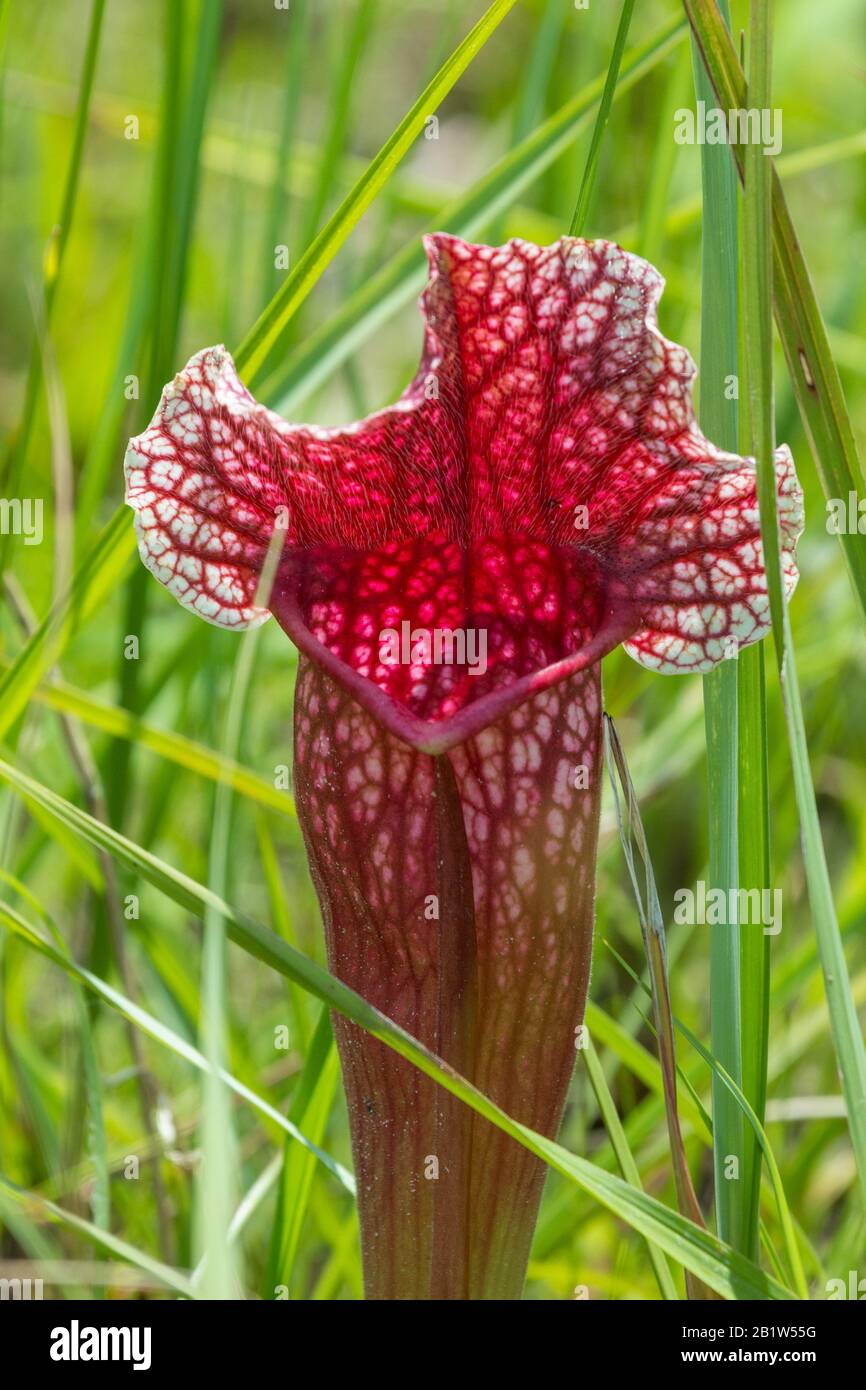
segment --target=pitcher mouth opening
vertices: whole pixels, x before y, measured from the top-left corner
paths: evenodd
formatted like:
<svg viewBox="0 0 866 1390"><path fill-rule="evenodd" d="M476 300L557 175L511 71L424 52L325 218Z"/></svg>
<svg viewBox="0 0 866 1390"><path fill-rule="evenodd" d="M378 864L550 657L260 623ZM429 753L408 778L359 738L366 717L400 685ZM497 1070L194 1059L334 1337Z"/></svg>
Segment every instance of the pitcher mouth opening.
<svg viewBox="0 0 866 1390"><path fill-rule="evenodd" d="M612 602L602 566L588 549L550 545L528 536L488 537L473 543L469 550L440 534L362 552L323 546L283 555L268 604L282 628L303 653L317 662L390 732L422 752L439 753L455 746L537 692L593 665L639 627L639 619L627 604Z"/></svg>

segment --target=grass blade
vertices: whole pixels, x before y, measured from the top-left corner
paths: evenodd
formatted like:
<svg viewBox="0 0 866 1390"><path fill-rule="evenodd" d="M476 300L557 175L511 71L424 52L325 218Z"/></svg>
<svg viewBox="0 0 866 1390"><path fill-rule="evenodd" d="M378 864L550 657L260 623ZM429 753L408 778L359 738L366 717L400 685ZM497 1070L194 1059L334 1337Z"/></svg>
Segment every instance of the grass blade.
<svg viewBox="0 0 866 1390"><path fill-rule="evenodd" d="M646 187L635 248L640 255L654 264L661 264L667 227L675 208L671 198L671 183L680 148L669 137L670 112L679 110L691 91L692 81L688 49L684 47L671 68L661 107L658 130Z"/></svg>
<svg viewBox="0 0 866 1390"><path fill-rule="evenodd" d="M202 0L199 11L199 21L193 36L191 73L176 166L172 171L174 190L170 212L172 232L169 264L165 277L166 321L162 326L165 341L172 345L178 340L190 246L197 200L201 149L206 116L217 59L224 0ZM161 375L156 384L158 389L164 379Z"/></svg>
<svg viewBox="0 0 866 1390"><path fill-rule="evenodd" d="M280 1284L291 1291L294 1266L315 1172L313 1158L286 1141L277 1209L273 1226L266 1285L262 1295L272 1298ZM339 1064L328 1010L323 1008L305 1059L304 1069L292 1099L290 1118L304 1129L314 1143L320 1143L324 1135L339 1077Z"/></svg>
<svg viewBox="0 0 866 1390"><path fill-rule="evenodd" d="M59 658L66 644L77 628L93 614L119 584L129 565L136 548L135 534L125 507L115 513L77 572L67 593L39 625L0 679L0 738L5 737L27 705L36 687Z"/></svg>
<svg viewBox="0 0 866 1390"><path fill-rule="evenodd" d="M527 64L515 112L511 144L513 149L528 136L542 116L547 92L566 17L566 8L557 0L546 0L534 45Z"/></svg>
<svg viewBox="0 0 866 1390"><path fill-rule="evenodd" d="M643 943L649 969L654 1020L659 1052L659 1062L664 1083L664 1102L679 1209L698 1225L705 1225L689 1169L680 1125L677 1101L677 1065L668 977L664 926L649 853L634 789L613 720L604 715L605 758L614 799L618 828L639 915ZM634 838L644 866L646 901L640 891L631 844ZM687 1279L689 1298L706 1299L708 1292L699 1282ZM627 811L623 817L617 786L617 779L622 787Z"/></svg>
<svg viewBox="0 0 866 1390"><path fill-rule="evenodd" d="M861 1189L866 1198L866 1050L853 997L831 887L811 773L788 611L783 598L775 489L772 354L772 285L779 266L772 253L776 196L769 161L758 143L746 148L744 225L746 232L744 274L747 354L752 432L758 473L762 539L767 570L775 644L793 767L795 793L800 820L805 868L837 1057L847 1106L849 1128ZM762 108L770 105L771 57L770 11L766 0L757 0L753 3L749 98Z"/></svg>
<svg viewBox="0 0 866 1390"><path fill-rule="evenodd" d="M729 1091L734 1102L739 1106L744 1117L748 1122L750 1131L767 1163L768 1174L774 1195L786 1249L793 1286L799 1298L807 1300L809 1296L792 1219L779 1170L773 1151L760 1120L741 1089L712 1055L702 1045L692 1032L679 1022L675 1021L678 1028Z"/></svg>
<svg viewBox="0 0 866 1390"><path fill-rule="evenodd" d="M777 1162L763 1125L740 1088L713 1056L700 1042L689 1028L674 1015L673 1024L727 1089L747 1120L753 1136L767 1162L767 1167L788 1255L793 1282L800 1298L807 1299L808 1295L793 1222ZM649 989L622 959L623 966L643 993L650 994Z"/></svg>
<svg viewBox="0 0 866 1390"><path fill-rule="evenodd" d="M80 81L72 143L57 220L52 230L44 253L42 293L46 330L49 325L77 200L85 140L87 133L94 79L101 38L105 6L105 0L93 0ZM21 420L16 434L12 441L4 475L9 477L9 490L14 493L27 451L41 385L42 359L39 342L35 340L32 352ZM5 30L8 15L5 11L0 20Z"/></svg>
<svg viewBox="0 0 866 1390"><path fill-rule="evenodd" d="M591 1001L587 1005L586 1018L587 1028L598 1043L604 1044L635 1078L664 1102L665 1090L665 1078L659 1061L621 1025ZM701 1143L711 1147L712 1129L710 1117L704 1113L702 1105L687 1088L685 1095L677 1097L677 1107L681 1120L690 1124ZM615 960L624 968L628 968L622 957L609 942L604 942ZM677 1074L684 1080L682 1069L678 1063ZM642 1012L638 1021L644 1021ZM639 988L644 988L642 981Z"/></svg>
<svg viewBox="0 0 866 1390"><path fill-rule="evenodd" d="M287 897L280 868L276 847L265 816L259 813L256 817L256 828L260 862L267 893L272 923L276 931L293 946L297 944L292 918L287 906ZM310 1000L294 982L288 981L288 990L295 1033L300 1051L306 1056L312 1031L309 1013Z"/></svg>
<svg viewBox="0 0 866 1390"><path fill-rule="evenodd" d="M735 453L739 444L737 400L730 388L739 373L738 244L737 180L726 146L701 146L703 208L700 383L700 423L705 434L719 447ZM728 904L739 886L738 845L738 681L736 662L729 659L703 677L706 740L709 822L708 890L721 889ZM710 1016L712 1051L728 1073L741 1080L740 1035L740 928L737 920L710 925ZM741 1193L745 1176L739 1171L744 1159L742 1117L725 1086L713 1078L714 1184L717 1228L721 1236L743 1249ZM711 87L696 53L694 89L703 102L712 97ZM736 1178L732 1181L728 1165L737 1164ZM722 12L729 23L727 0L722 0Z"/></svg>
<svg viewBox="0 0 866 1390"><path fill-rule="evenodd" d="M64 946L55 945L37 928L7 903L0 900L0 919L10 932L59 967L142 1031L201 1072L206 1075L209 1069L209 1062L202 1052L118 990L73 960ZM339 1163L309 1139L292 1118L286 1118L267 1101L223 1068L220 1075L227 1087L285 1133L287 1140L297 1144L318 1160L339 1182L346 1191L354 1195L355 1188L353 1176Z"/></svg>
<svg viewBox="0 0 866 1390"><path fill-rule="evenodd" d="M296 127L301 96L303 65L307 54L312 6L309 0L297 0L291 11L279 136L266 223L267 229L263 260L262 287L262 303L267 304L276 292L277 274L275 263L277 245L291 245L284 224L285 195L284 180L287 171L291 169Z"/></svg>
<svg viewBox="0 0 866 1390"><path fill-rule="evenodd" d="M230 1241L235 1244L279 1177L284 1158L278 1153L262 1171L240 1201L233 1215L229 1230ZM199 1287L205 1268L205 1261L201 1260L190 1277L193 1288Z"/></svg>
<svg viewBox="0 0 866 1390"><path fill-rule="evenodd" d="M108 1154L104 1118L102 1081L99 1068L94 1028L83 990L76 990L75 1004L80 1036L81 1063L86 1104L86 1149L93 1173L93 1185L90 1200L91 1215L95 1224L103 1229L109 1229L111 1204ZM26 886L1 868L0 877L40 915L60 952L64 950L62 937L44 908ZM0 906L0 916L6 905Z"/></svg>
<svg viewBox="0 0 866 1390"><path fill-rule="evenodd" d="M194 1297L192 1287L186 1275L164 1264L116 1236L33 1192L24 1191L0 1176L0 1200L4 1206L8 1203L15 1205L32 1218L60 1222L86 1239L96 1247L145 1272L163 1286L186 1298Z"/></svg>
<svg viewBox="0 0 866 1390"><path fill-rule="evenodd" d="M771 204L773 269L772 290L776 321L803 425L810 443L826 498L847 499L850 493L858 494L864 480L852 425L840 379L809 273L789 212L781 183L769 156L762 156L771 169L772 195ZM745 78L728 31L720 19L714 0L684 0L684 5L719 106L726 110L749 107ZM866 550L859 535L846 532L839 536L854 591L862 612L866 616ZM737 145L730 146L741 177L744 173L743 149Z"/></svg>
<svg viewBox="0 0 866 1390"><path fill-rule="evenodd" d="M439 105L514 5L515 0L495 0L488 10L436 74L373 160L364 174L337 209L293 270L236 351L235 360L239 372L251 388L260 382L271 357L281 345L287 325L361 217L375 199L424 127L426 119Z"/></svg>
<svg viewBox="0 0 866 1390"><path fill-rule="evenodd" d="M330 122L319 160L318 177L307 212L306 230L301 242L305 247L311 243L319 227L320 219L330 197L334 176L344 144L349 117L353 78L374 24L375 8L379 0L360 0L355 7L344 51L338 64L326 109L330 110Z"/></svg>
<svg viewBox="0 0 866 1390"><path fill-rule="evenodd" d="M229 935L242 948L345 1015L407 1060L635 1229L724 1298L788 1299L796 1296L731 1247L692 1222L653 1199L513 1119L434 1054L335 977L245 913L220 900L206 888L7 763L0 760L0 777L84 838L106 850L195 915L202 916L207 909L216 910L227 922Z"/></svg>
<svg viewBox="0 0 866 1390"><path fill-rule="evenodd" d="M624 0L609 66L576 205L569 232L572 237L582 236L594 187L602 143L609 118L617 83L623 53L634 8L634 0Z"/></svg>
<svg viewBox="0 0 866 1390"><path fill-rule="evenodd" d="M113 737L131 740L175 765L212 781L225 781L240 795L272 812L295 819L294 800L288 792L279 790L269 781L251 769L219 752L185 736L152 725L119 706L102 701L87 692L58 681L37 687L30 698L46 707L72 716L78 720Z"/></svg>
<svg viewBox="0 0 866 1390"><path fill-rule="evenodd" d="M227 997L226 920L219 906L227 891L232 823L232 786L224 779L216 787L208 869L209 900L205 910L202 961L202 1046L208 1060L204 1098L204 1161L200 1195L200 1262L203 1266L201 1286L205 1296L216 1300L233 1297L238 1283L233 1266L235 1251L229 1236L235 1179L236 1156L231 1112L222 1075L226 1041L225 1002ZM260 629L253 629L244 635L235 661L225 722L223 759L235 763L243 728L247 698L254 669ZM276 531L259 580L257 599L266 605L282 545L282 534Z"/></svg>
<svg viewBox="0 0 866 1390"><path fill-rule="evenodd" d="M615 1153L623 1178L633 1187L641 1189L640 1175L606 1080L603 1069L595 1050L594 1042L590 1041L590 1045L581 1052L603 1121ZM648 1253L661 1294L664 1300L676 1300L678 1296L665 1257L649 1242Z"/></svg>
<svg viewBox="0 0 866 1390"><path fill-rule="evenodd" d="M423 286L426 259L415 236L380 272L372 276L327 323L315 330L264 379L260 395L288 415L392 314ZM486 223L490 223L570 146L594 112L604 90L603 76L589 84L502 159L464 195L442 207L431 223L441 230L468 238ZM684 20L672 18L646 42L629 50L624 59L615 94L619 97L658 65L683 39L688 29Z"/></svg>
<svg viewBox="0 0 866 1390"><path fill-rule="evenodd" d="M764 642L742 650L737 663L739 732L739 766L738 845L740 885L748 894L757 889L761 894L771 888L767 715L765 691ZM759 1119L763 1122L766 1102L770 1014L770 939L761 921L740 925L741 1087ZM757 1256L759 1237L759 1201L762 1159L754 1134L746 1128L744 1135L742 1171L742 1249L753 1258Z"/></svg>
<svg viewBox="0 0 866 1390"><path fill-rule="evenodd" d="M11 9L11 0L0 0L0 141L2 141L3 123L5 114L6 96L6 66L9 20Z"/></svg>

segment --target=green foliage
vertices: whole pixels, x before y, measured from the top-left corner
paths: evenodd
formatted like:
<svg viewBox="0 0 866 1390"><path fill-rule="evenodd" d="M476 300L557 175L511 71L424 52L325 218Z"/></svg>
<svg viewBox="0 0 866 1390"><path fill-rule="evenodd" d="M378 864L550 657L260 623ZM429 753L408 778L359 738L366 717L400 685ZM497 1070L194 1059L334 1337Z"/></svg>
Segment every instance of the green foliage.
<svg viewBox="0 0 866 1390"><path fill-rule="evenodd" d="M735 161L716 148L702 189L701 150L673 141L677 106L688 105L688 14L714 91L742 105L745 76L703 0L626 6L618 76L611 64L622 6L558 7L543 0L452 6L360 0L325 6L70 0L65 6L0 6L0 424L5 475L47 505L43 546L0 536L7 582L0 622L0 845L0 1154L3 1257L76 1261L74 1294L102 1295L105 1258L151 1297L196 1297L227 1290L329 1300L359 1297L360 1269L348 1132L326 1005L354 1018L543 1158L550 1168L526 1297L684 1297L687 1275L725 1298L817 1296L856 1259L863 1228L863 1009L866 1004L866 752L863 534L830 535L825 500L863 489L856 445L866 431L863 156L856 71L857 5L834 0L832 25L806 0L775 5L771 104L784 109L784 153ZM651 254L668 280L660 326L702 359L701 420L721 444L753 443L764 470L772 432L791 446L807 498L800 587L776 631L784 671L753 649L708 687L705 739L699 681L650 678L619 652L606 661L605 688L635 786L655 894L650 939L667 929L667 1001L661 1049L644 989L651 977L611 800L604 806L588 1056L581 1054L558 1143L525 1130L329 975L289 784L294 656L281 633L262 628L253 666L233 635L199 627L136 568L130 514L121 507L124 440L150 417L160 385L200 346L244 331L238 361L264 400L328 424L393 399L416 368L423 231L552 239L567 229L576 203L589 231ZM673 921L674 892L701 878L783 890L782 932L732 937ZM713 416L721 360L735 360L741 379L739 432ZM74 545L51 505L67 438L75 507ZM713 1187L715 1138L716 1211L703 1231L677 1201L686 1170L702 1200ZM744 64L751 82L768 84L769 28L758 25ZM740 1181L722 1186L718 1157L741 1152ZM732 0L732 33L749 30L749 4ZM718 244L740 219L740 257ZM780 352L767 325L772 286ZM202 1190L201 1147L212 1176Z"/></svg>

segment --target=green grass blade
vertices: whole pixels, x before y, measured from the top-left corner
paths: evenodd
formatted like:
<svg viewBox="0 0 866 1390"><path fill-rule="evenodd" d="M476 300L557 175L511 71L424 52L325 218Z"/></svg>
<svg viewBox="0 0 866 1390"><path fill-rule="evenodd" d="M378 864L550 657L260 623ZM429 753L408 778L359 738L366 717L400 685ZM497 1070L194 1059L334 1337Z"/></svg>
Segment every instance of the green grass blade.
<svg viewBox="0 0 866 1390"><path fill-rule="evenodd" d="M345 47L334 75L334 80L327 104L330 115L330 122L319 160L318 177L307 212L306 230L301 242L306 248L313 240L332 190L335 174L345 141L350 112L350 104L354 77L374 25L377 0L359 0L354 8Z"/></svg>
<svg viewBox="0 0 866 1390"><path fill-rule="evenodd" d="M634 8L634 0L624 0L613 49L576 205L569 231L571 237L582 237L594 187L602 143L608 122L616 88L623 53Z"/></svg>
<svg viewBox="0 0 866 1390"><path fill-rule="evenodd" d="M92 1185L90 1205L92 1219L99 1228L108 1229L110 1225L111 1200L107 1142L104 1120L103 1087L99 1066L94 1027L83 990L76 990L75 1007L80 1040L81 1060L86 1108L86 1126L85 1147L91 1165ZM0 879L8 884L16 894L32 907L42 919L60 951L65 949L61 935L42 904L24 883L0 867ZM0 914L4 911L5 904L0 907Z"/></svg>
<svg viewBox="0 0 866 1390"><path fill-rule="evenodd" d="M276 1154L238 1204L230 1228L230 1239L236 1241L278 1178L282 1169L283 1159L282 1154Z"/></svg>
<svg viewBox="0 0 866 1390"><path fill-rule="evenodd" d="M649 971L654 1020L664 1087L665 1112L679 1209L698 1225L704 1226L704 1219L695 1191L687 1159L680 1123L677 1099L677 1065L667 965L665 930L650 856L634 788L613 720L604 715L605 758L614 799L618 830L640 919L641 933ZM634 840L644 866L645 902L639 886L632 847ZM699 1282L687 1279L689 1299L707 1298L707 1291ZM627 811L622 812L617 782L621 785Z"/></svg>
<svg viewBox="0 0 866 1390"><path fill-rule="evenodd" d="M25 1191L0 1176L0 1202L14 1204L30 1216L61 1223L86 1239L97 1248L147 1273L161 1285L186 1298L194 1297L191 1284L185 1275L153 1258L120 1238L33 1192Z"/></svg>
<svg viewBox="0 0 866 1390"><path fill-rule="evenodd" d="M809 1297L793 1223L777 1162L763 1126L744 1093L734 1080L685 1025L675 1020L677 1027L730 1092L733 1100L739 1107L767 1164L769 1180L773 1190L788 1259L792 1284L799 1298L807 1301Z"/></svg>
<svg viewBox="0 0 866 1390"><path fill-rule="evenodd" d="M216 898L211 891L7 763L0 760L0 777L90 842L107 851L194 915L201 916L210 908L227 922L229 935L241 947L340 1012L388 1046L627 1223L724 1298L786 1299L796 1297L788 1288L771 1279L737 1251L663 1204L611 1176L512 1118L422 1044L318 964L296 950L249 915Z"/></svg>
<svg viewBox="0 0 866 1390"><path fill-rule="evenodd" d="M667 226L672 212L671 183L680 148L670 138L670 113L681 108L690 95L692 86L689 50L684 46L671 68L659 114L659 121L640 218L636 247L639 254L654 264L661 264Z"/></svg>
<svg viewBox="0 0 866 1390"><path fill-rule="evenodd" d="M202 1162L197 1189L196 1254L204 1268L201 1285L203 1297L221 1301L236 1298L243 1279L236 1267L237 1252L228 1238L237 1180L237 1157L233 1118L223 1062L226 1052L227 945L224 918L217 904L210 900L205 909L201 973L201 1044L208 1065L204 1074L202 1127ZM209 861L209 884L221 895L229 849L230 811L218 788Z"/></svg>
<svg viewBox="0 0 866 1390"><path fill-rule="evenodd" d="M80 81L72 148L68 165L59 214L46 255L44 289L46 309L49 314L57 290L60 273L76 205L85 140L87 131L96 65L99 51L106 0L93 0Z"/></svg>
<svg viewBox="0 0 866 1390"><path fill-rule="evenodd" d="M515 112L511 144L513 149L526 138L540 120L566 17L566 7L557 0L546 0L533 48L528 61Z"/></svg>
<svg viewBox="0 0 866 1390"><path fill-rule="evenodd" d="M262 1171L240 1201L233 1215L229 1230L229 1239L235 1244L279 1177L283 1162L283 1155L278 1153ZM196 1267L191 1277L191 1284L195 1290L199 1287L207 1264L203 1259Z"/></svg>
<svg viewBox="0 0 866 1390"><path fill-rule="evenodd" d="M203 1053L128 997L89 970L77 964L66 949L52 943L47 936L7 903L0 900L0 920L10 932L56 965L145 1033L184 1061L206 1075L209 1069L209 1062ZM322 1164L350 1195L354 1195L355 1187L353 1176L301 1130L291 1117L287 1119L266 1100L227 1070L221 1069L221 1077L228 1088L282 1131L290 1142L301 1147Z"/></svg>
<svg viewBox="0 0 866 1390"><path fill-rule="evenodd" d="M135 535L125 508L120 508L103 531L75 576L67 594L38 626L0 679L0 738L4 737L25 709L36 687L59 658L67 642L80 625L92 615L118 586L129 565L136 548Z"/></svg>
<svg viewBox="0 0 866 1390"><path fill-rule="evenodd" d="M188 97L183 115L177 160L173 170L174 186L170 216L172 235L169 246L170 258L165 278L166 318L163 333L168 345L177 342L182 312L189 251L197 200L201 148L209 99L216 67L223 12L223 0L201 0L197 24L192 33L192 70L189 81Z"/></svg>
<svg viewBox="0 0 866 1390"><path fill-rule="evenodd" d="M103 1229L109 1229L111 1208L107 1145L104 1120L103 1091L93 1025L84 1000L79 998L77 1002L78 1026L81 1041L82 1065L86 1103L86 1151L93 1170L93 1186L90 1202L91 1215L95 1225Z"/></svg>
<svg viewBox="0 0 866 1390"><path fill-rule="evenodd" d="M185 736L152 725L118 706L99 700L87 692L58 681L37 687L31 697L34 702L72 716L81 722L112 736L133 741L175 765L212 781L225 781L238 793L253 803L291 819L295 818L294 800L288 792L280 790L258 773L221 753Z"/></svg>
<svg viewBox="0 0 866 1390"><path fill-rule="evenodd" d="M581 1052L603 1121L615 1153L623 1179L635 1188L642 1189L639 1171L630 1147L593 1042L589 1046ZM663 1300L677 1300L678 1295L666 1260L650 1241L648 1245L648 1254Z"/></svg>
<svg viewBox="0 0 866 1390"><path fill-rule="evenodd" d="M57 220L53 228L44 253L42 295L46 326L50 320L77 201L85 140L87 132L96 66L101 40L106 0L93 0L78 91L78 97L72 143ZM35 415L42 375L42 357L38 341L33 345L20 425L12 442L7 467L10 475L9 490L15 492L18 477L25 458ZM6 15L1 19L5 28Z"/></svg>
<svg viewBox="0 0 866 1390"><path fill-rule="evenodd" d="M280 1284L291 1291L295 1261L315 1173L315 1165L312 1157L286 1141L277 1209L273 1225L267 1277L262 1296L272 1298ZM291 1119L304 1129L314 1143L321 1143L332 1107L339 1076L339 1064L328 1010L323 1008L306 1056L303 1072L293 1095L289 1114Z"/></svg>
<svg viewBox="0 0 866 1390"><path fill-rule="evenodd" d="M761 642L741 650L738 660L738 863L740 886L747 894L757 890L761 895L772 890L768 727L765 670L765 644ZM765 933L763 921L740 923L740 972L741 1078L743 1091L762 1125L765 1115L769 1054L771 937ZM740 1197L743 1251L757 1260L761 1241L760 1202L763 1152L752 1126L745 1126ZM752 450L744 313L740 312L740 361L746 384L739 413L739 452L747 456ZM742 304L742 263L740 267L740 300Z"/></svg>
<svg viewBox="0 0 866 1390"><path fill-rule="evenodd" d="M287 896L279 863L276 847L265 815L259 813L256 817L256 828L260 862L267 891L272 923L276 931L292 945L297 945L292 918L287 905ZM294 982L288 981L288 990L295 1033L300 1051L306 1055L312 1030L309 1011L310 1001L305 993Z"/></svg>
<svg viewBox="0 0 866 1390"><path fill-rule="evenodd" d="M416 236L380 271L371 277L326 324L314 330L264 381L259 395L287 414L327 378L400 307L423 286L426 258ZM438 229L467 238L509 206L573 142L598 105L605 87L602 75L590 83L499 162L464 195L441 208L431 223ZM643 44L629 50L623 61L615 96L621 96L651 71L684 39L687 28L685 21L674 17Z"/></svg>
<svg viewBox="0 0 866 1390"><path fill-rule="evenodd" d="M737 664L739 720L739 800L738 813L740 886L747 892L771 890L767 716L765 692L764 643L758 643L741 651ZM741 1086L759 1119L763 1122L766 1098L770 1017L770 939L761 922L740 925ZM742 1169L742 1249L753 1258L757 1256L759 1236L759 1202L761 1171L761 1154L753 1132L745 1130Z"/></svg>
<svg viewBox="0 0 866 1390"><path fill-rule="evenodd" d="M597 1042L607 1047L629 1072L664 1103L665 1079L658 1059L633 1037L614 1019L590 1000L587 1004L585 1018L588 1029ZM702 1106L688 1093L678 1097L678 1111L682 1120L691 1125L698 1139L709 1147L712 1143L712 1129L710 1117L704 1114ZM621 964L626 964L613 947L609 946L613 957ZM683 1075L680 1067L677 1074Z"/></svg>
<svg viewBox="0 0 866 1390"><path fill-rule="evenodd" d="M826 497L844 499L862 488L863 476L852 425L840 379L814 289L777 172L771 171L773 271L772 288L776 322L787 362L789 376ZM720 21L714 0L684 0L684 5L719 105L725 110L748 108L745 78L728 31ZM839 536L854 591L862 612L866 617L866 549L859 534L846 532ZM743 149L737 145L731 146L741 177L744 171ZM764 157L772 169L772 158Z"/></svg>
<svg viewBox="0 0 866 1390"><path fill-rule="evenodd" d="M776 649L794 776L794 786L800 821L807 882L827 996L832 1032L847 1106L849 1131L862 1192L866 1199L866 1050L851 989L828 870L811 773L788 611L783 598L775 484L772 355L772 289L779 262L773 263L773 209L777 200L769 162L760 144L748 145L745 154L745 242L744 275L747 352L751 421L758 475L761 526ZM766 0L753 0L749 99L761 108L770 107L771 61L770 11Z"/></svg>
<svg viewBox="0 0 866 1390"><path fill-rule="evenodd" d="M199 1261L203 1264L202 1291L206 1297L219 1300L231 1297L240 1281L233 1270L234 1248L229 1237L237 1161L228 1095L222 1077L226 1040L227 963L226 958L226 920L219 906L227 891L231 844L233 791L230 783L222 779L216 789L208 868L209 899L204 914L205 925L202 958L202 1046L208 1060L204 1100L204 1161L200 1195ZM261 629L253 629L243 636L235 662L227 709L222 753L225 761L236 762ZM262 571L257 596L266 605L283 538L276 532Z"/></svg>
<svg viewBox="0 0 866 1390"><path fill-rule="evenodd" d="M742 1090L687 1026L674 1016L673 1025L691 1045L713 1073L729 1091L748 1124L756 1143L767 1161L767 1167L788 1255L793 1282L800 1298L807 1299L808 1293L793 1221L776 1159L762 1123ZM624 960L623 966L641 990L649 996L651 992ZM653 1028L652 1022L648 1020L648 1027Z"/></svg>
<svg viewBox="0 0 866 1390"><path fill-rule="evenodd" d="M736 177L726 146L701 146L703 206L700 384L700 423L705 434L719 447L735 453L739 443L737 401L730 388L739 372L738 285L738 218ZM707 758L709 825L708 889L722 889L727 903L737 900L729 895L738 888L738 680L736 663L730 659L703 677ZM727 1072L739 1082L741 1075L740 1038L740 958L738 921L710 925L710 1002L712 1051ZM722 1237L743 1249L741 1190L745 1179L742 1117L726 1088L713 1077L714 1183L717 1228ZM698 99L712 101L712 89L696 55L695 86ZM727 1166L737 1164L736 1177L732 1180ZM722 1L722 12L729 23L727 0Z"/></svg>
<svg viewBox="0 0 866 1390"><path fill-rule="evenodd" d="M235 358L238 370L251 387L260 381L272 355L280 347L287 325L361 217L375 199L424 127L426 119L439 105L514 5L515 0L496 0L434 77L300 260L236 351Z"/></svg>
<svg viewBox="0 0 866 1390"><path fill-rule="evenodd" d="M293 151L301 94L304 63L307 57L312 6L309 0L297 0L291 8L280 124L276 158L266 218L266 236L263 259L261 303L265 305L272 299L277 287L278 272L275 267L276 249L278 245L292 246L284 223L286 199L284 181L287 171L293 170Z"/></svg>
<svg viewBox="0 0 866 1390"><path fill-rule="evenodd" d="M6 67L9 21L11 9L11 0L0 0L0 142L2 142L3 126L5 114L6 96Z"/></svg>
<svg viewBox="0 0 866 1390"><path fill-rule="evenodd" d="M93 523L106 496L107 486L117 467L124 422L130 413L130 404L126 396L129 376L139 376L147 327L149 322L152 270L148 258L148 239L146 227L139 229L134 241L130 279L130 294L123 331L113 357L114 364L101 410L89 440L77 487L76 512L77 551L80 559L85 557L93 541Z"/></svg>

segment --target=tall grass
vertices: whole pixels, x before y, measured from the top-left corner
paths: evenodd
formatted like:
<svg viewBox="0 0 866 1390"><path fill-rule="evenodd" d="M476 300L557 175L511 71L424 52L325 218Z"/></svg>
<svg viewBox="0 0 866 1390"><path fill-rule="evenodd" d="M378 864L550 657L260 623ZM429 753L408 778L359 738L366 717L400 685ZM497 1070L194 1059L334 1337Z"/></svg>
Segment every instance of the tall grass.
<svg viewBox="0 0 866 1390"><path fill-rule="evenodd" d="M803 35L810 7L731 0L732 33L748 28L747 78L711 4L571 7L507 0L450 9L379 0L258 15L230 4L108 5L74 0L69 14L0 5L0 125L4 183L0 419L24 495L45 498L72 473L75 537L45 513L63 584L20 537L4 536L7 603L0 617L0 790L4 853L0 893L0 1254L6 1267L50 1261L60 1295L140 1288L150 1297L358 1298L362 1287L347 1128L328 1010L341 1011L544 1160L550 1173L527 1284L528 1297L678 1298L707 1291L725 1298L824 1297L826 1280L855 1266L866 1225L866 1069L858 1011L866 1005L862 678L863 537L826 534L823 503L860 485L855 439L863 429L863 292L835 248L862 244L862 139L846 116L854 78L831 77L828 34ZM770 462L775 433L791 442L808 501L801 584L788 613L773 582L774 642L742 653L703 684L690 680L653 681L619 653L606 662L605 689L631 774L604 811L588 1053L557 1143L527 1130L329 974L289 787L292 656L264 629L254 653L225 634L196 631L136 566L130 515L120 507L123 437L149 418L160 388L192 350L218 338L224 304L242 333L238 366L267 402L328 422L394 397L415 368L421 325L409 302L423 281L423 230L553 239L569 224L610 237L654 257L668 280L660 326L700 354L700 421L717 443L758 456L765 553L778 553ZM786 147L775 164L757 149L687 148L673 142L674 110L689 103L687 21L692 21L700 95L723 105L784 105ZM783 933L676 926L672 894L703 876L723 886L784 886ZM323 89L307 58L312 48L332 57ZM44 300L39 345L26 285ZM771 304L786 364L774 372ZM277 244L291 250L284 280L273 264ZM124 139L126 114L140 117L140 139ZM808 216L820 197L833 234ZM740 378L738 404L723 393L729 375ZM842 6L839 43L854 27ZM439 140L423 136L437 113Z"/></svg>
<svg viewBox="0 0 866 1390"><path fill-rule="evenodd" d="M720 447L735 454L739 443L737 396L730 385L739 381L738 255L739 251L736 174L727 146L706 144L701 147L703 212L701 226L701 284L700 421L705 435ZM735 654L703 678L707 757L707 788L709 819L708 889L722 889L729 904L739 887L738 840L739 690ZM742 1080L742 1042L740 953L740 923L726 919L710 928L710 1019L713 1054L737 1084ZM717 1077L713 1081L714 1183L716 1218L720 1234L743 1248L743 1208L740 1195L753 1190L753 1179L745 1167L743 1119L732 1097ZM698 54L695 77L696 98L712 107L712 91ZM745 1169L731 1177L731 1161ZM727 17L728 5L723 2L720 12Z"/></svg>

